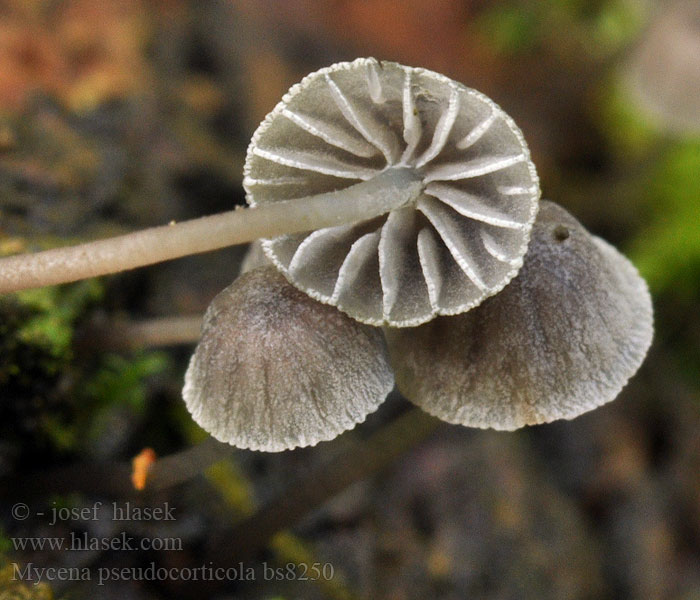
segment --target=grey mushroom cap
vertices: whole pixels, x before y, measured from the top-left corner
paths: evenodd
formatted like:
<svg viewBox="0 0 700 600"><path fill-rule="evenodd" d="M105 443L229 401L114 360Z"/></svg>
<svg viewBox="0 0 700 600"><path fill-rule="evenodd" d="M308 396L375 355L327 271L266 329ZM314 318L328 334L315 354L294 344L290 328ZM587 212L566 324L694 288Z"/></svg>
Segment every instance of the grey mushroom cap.
<svg viewBox="0 0 700 600"><path fill-rule="evenodd" d="M632 98L647 115L658 125L672 133L700 136L700 3L696 0L674 0L659 4L651 23L625 63L624 80Z"/></svg>
<svg viewBox="0 0 700 600"><path fill-rule="evenodd" d="M262 267L244 274L215 298L205 315L201 339L191 359L185 378L183 397L195 421L218 440L246 449L280 451L332 439L361 422L380 405L394 386L382 331L357 322L334 308L315 301L289 284L273 267Z"/></svg>
<svg viewBox="0 0 700 600"><path fill-rule="evenodd" d="M509 116L488 97L432 71L364 57L318 70L293 87L256 130L247 153L243 179L249 205L256 205L336 192L338 202L353 202L355 194L366 194L366 183L382 182L376 199L402 195L406 198L384 215L367 221L265 240L262 245L267 256L292 284L319 301L336 306L357 320L368 324L410 328L440 315L463 313L502 289L519 271L537 209L540 192L538 178L522 133Z"/></svg>
<svg viewBox="0 0 700 600"><path fill-rule="evenodd" d="M386 331L398 389L420 407L443 420L468 426L509 430L559 419L570 419L613 400L642 363L653 337L652 302L646 285L632 264L608 243L588 233L568 212L553 203L543 202L533 230L529 249L519 274L505 289L468 313L452 317L442 317L414 329L390 329Z"/></svg>

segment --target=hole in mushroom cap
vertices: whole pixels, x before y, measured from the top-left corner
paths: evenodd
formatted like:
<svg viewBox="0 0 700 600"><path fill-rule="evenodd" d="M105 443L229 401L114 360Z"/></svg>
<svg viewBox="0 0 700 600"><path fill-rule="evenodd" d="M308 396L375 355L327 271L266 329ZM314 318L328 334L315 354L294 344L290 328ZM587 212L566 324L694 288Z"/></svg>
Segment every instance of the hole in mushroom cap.
<svg viewBox="0 0 700 600"><path fill-rule="evenodd" d="M606 242L588 233L569 213L552 203L543 202L533 232L530 246L520 273L506 288L471 311L454 317L441 317L417 328L386 330L398 390L422 408L443 420L469 426L510 430L528 425L572 418L614 399L643 361L654 333L651 299L646 285L630 262ZM571 234L566 244L551 243L553 232L564 223Z"/></svg>
<svg viewBox="0 0 700 600"><path fill-rule="evenodd" d="M553 230L553 236L556 241L561 242L569 238L570 234L569 229L565 226L559 223Z"/></svg>

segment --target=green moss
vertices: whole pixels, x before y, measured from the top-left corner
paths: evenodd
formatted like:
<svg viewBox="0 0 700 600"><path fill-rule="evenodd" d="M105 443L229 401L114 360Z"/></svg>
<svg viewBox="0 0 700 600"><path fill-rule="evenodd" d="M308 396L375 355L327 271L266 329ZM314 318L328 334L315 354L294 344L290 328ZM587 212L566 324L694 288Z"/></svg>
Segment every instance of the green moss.
<svg viewBox="0 0 700 600"><path fill-rule="evenodd" d="M86 442L99 439L111 422L110 416L117 410L124 410L131 415L143 415L148 397L148 378L166 371L170 365L170 359L164 352L143 351L127 357L114 354L106 354L101 357L96 371L86 379L77 395L81 407L70 427L70 433L76 441Z"/></svg>
<svg viewBox="0 0 700 600"><path fill-rule="evenodd" d="M57 450L63 455L80 450L85 441L99 438L110 421L110 411L123 408L135 415L143 413L148 393L147 379L152 375L163 372L169 364L167 355L160 352L140 352L128 357L97 352L78 361L73 361L73 340L75 327L87 309L103 297L102 284L97 280L88 280L79 283L19 292L0 298L0 386L3 392L0 402L0 437L40 456L48 449Z"/></svg>
<svg viewBox="0 0 700 600"><path fill-rule="evenodd" d="M495 5L484 12L477 21L477 28L482 34L487 44L498 53L515 54L532 48L536 43L540 35L540 30L536 12L515 4Z"/></svg>
<svg viewBox="0 0 700 600"><path fill-rule="evenodd" d="M10 552L14 548L10 538L7 535L4 529L0 525L0 555Z"/></svg>
<svg viewBox="0 0 700 600"><path fill-rule="evenodd" d="M614 51L630 43L638 34L644 23L644 17L640 5L627 1L619 0L604 3L595 18L593 27L594 41L600 46L610 52Z"/></svg>
<svg viewBox="0 0 700 600"><path fill-rule="evenodd" d="M65 422L65 420L54 415L46 414L40 416L41 429L46 436L55 448L62 451L66 451L75 447L77 438L77 432L75 428Z"/></svg>
<svg viewBox="0 0 700 600"><path fill-rule="evenodd" d="M621 81L611 78L601 88L595 106L595 116L600 124L601 130L606 138L613 153L625 161L630 162L642 159L658 142L660 138L660 132L636 106L630 99L627 91Z"/></svg>
<svg viewBox="0 0 700 600"><path fill-rule="evenodd" d="M130 358L114 354L106 354L102 359L101 366L94 376L85 384L84 393L87 398L101 405L125 404L138 413L143 412L146 400L146 391L145 378L157 374L165 370L170 362L166 353L160 352L140 352Z"/></svg>
<svg viewBox="0 0 700 600"><path fill-rule="evenodd" d="M60 423L68 417L70 406L58 382L70 379L71 346L75 324L86 309L103 295L101 284L95 280L70 285L33 290L6 295L0 298L0 385L2 392L0 399L0 437L11 444L15 442L29 451L40 452L48 447L65 447L71 443Z"/></svg>
<svg viewBox="0 0 700 600"><path fill-rule="evenodd" d="M47 583L25 583L17 579L15 563L8 560L0 553L0 600L54 600L54 595L50 587Z"/></svg>
<svg viewBox="0 0 700 600"><path fill-rule="evenodd" d="M483 34L484 42L498 53L515 54L528 51L537 46L546 46L548 53L554 48L578 48L595 57L605 57L630 43L641 29L643 22L643 13L637 5L627 0L544 0L540 2L527 2L519 0L491 4L483 11L477 21L477 30Z"/></svg>
<svg viewBox="0 0 700 600"><path fill-rule="evenodd" d="M66 424L72 421L73 399L67 384L80 379L80 368L72 365L73 350L72 345L75 326L87 309L103 297L103 286L98 280L88 280L72 284L24 291L0 297L0 386L3 392L0 401L0 436L10 443L14 441L30 452L41 453L48 448L66 450L73 448L76 438L75 428Z"/></svg>
<svg viewBox="0 0 700 600"><path fill-rule="evenodd" d="M30 310L32 314L17 332L18 338L26 343L44 348L53 356L60 357L69 352L73 337L73 327L76 320L88 305L100 300L103 294L102 284L96 278L65 286L56 286L17 292L15 296L19 304Z"/></svg>
<svg viewBox="0 0 700 600"><path fill-rule="evenodd" d="M673 292L674 296L684 302L692 301L700 288L700 223L698 216L700 193L700 140L679 145L672 149L657 166L649 181L646 203L652 209L651 224L639 232L630 247L629 254L655 293Z"/></svg>

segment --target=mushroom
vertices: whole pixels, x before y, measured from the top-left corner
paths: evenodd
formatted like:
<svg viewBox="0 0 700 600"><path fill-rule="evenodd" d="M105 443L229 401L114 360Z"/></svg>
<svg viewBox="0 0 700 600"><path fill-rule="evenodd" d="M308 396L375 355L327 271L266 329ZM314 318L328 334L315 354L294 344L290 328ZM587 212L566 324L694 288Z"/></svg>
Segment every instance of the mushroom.
<svg viewBox="0 0 700 600"><path fill-rule="evenodd" d="M290 285L280 273L269 266L257 268L243 275L214 298L205 315L201 339L186 371L183 398L195 421L218 440L243 448L268 451L279 451L331 439L362 421L379 406L393 387L393 379L381 330L361 324L330 306L319 303Z"/></svg>
<svg viewBox="0 0 700 600"><path fill-rule="evenodd" d="M508 430L559 419L570 419L613 400L643 361L653 336L651 299L646 284L630 262L605 241L589 234L570 214L552 202L543 202L532 235L530 246L520 273L503 291L462 316L440 318L414 329L386 330L398 388L408 398L428 412L448 422L477 427Z"/></svg>
<svg viewBox="0 0 700 600"><path fill-rule="evenodd" d="M291 283L319 301L334 305L363 323L401 327L414 326L440 315L462 313L503 288L519 270L538 206L539 192L538 178L521 132L509 117L489 98L432 71L363 58L315 71L292 88L253 134L244 169L244 184L252 207L323 193L335 194L338 202L355 202L363 186L382 183L373 187L381 198L397 198L381 216L350 223L263 240L264 252Z"/></svg>
<svg viewBox="0 0 700 600"><path fill-rule="evenodd" d="M661 7L626 62L624 79L633 99L641 108L667 130L674 133L700 134L700 53L700 3L696 0L674 0Z"/></svg>
<svg viewBox="0 0 700 600"><path fill-rule="evenodd" d="M245 448L276 451L325 441L360 422L382 402L394 384L385 339L400 392L427 411L455 424L506 429L575 416L613 399L641 364L652 338L652 309L647 287L632 265L606 242L592 236L563 209L545 202L538 217L539 181L519 128L487 97L434 72L371 59L359 59L313 72L287 94L256 131L249 148L243 177L251 208L88 244L0 260L0 292L96 275L262 238L262 248L254 246L244 268L251 269L215 298L206 315L201 339L186 373L183 397L196 422L218 439Z"/></svg>
<svg viewBox="0 0 700 600"><path fill-rule="evenodd" d="M521 266L540 195L537 175L521 131L491 99L435 72L364 57L313 72L291 90L261 124L251 141L244 169L244 183L251 208L142 231L106 240L0 259L0 293L91 277L262 238L266 254L291 282L315 299L337 306L359 321L375 325L414 326L441 314L457 314L469 309L504 287Z"/></svg>

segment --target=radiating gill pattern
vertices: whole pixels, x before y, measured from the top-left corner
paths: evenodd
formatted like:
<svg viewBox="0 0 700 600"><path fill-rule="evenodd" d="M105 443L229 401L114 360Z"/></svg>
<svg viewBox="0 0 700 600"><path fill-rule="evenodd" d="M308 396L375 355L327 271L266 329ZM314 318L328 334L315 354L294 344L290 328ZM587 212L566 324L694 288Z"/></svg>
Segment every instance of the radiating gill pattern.
<svg viewBox="0 0 700 600"><path fill-rule="evenodd" d="M434 72L371 59L359 59L315 71L291 89L255 132L245 161L244 182L250 206L347 189L347 199L339 194L338 201L353 201L352 187L391 168L415 169L422 179L422 192L411 202L375 219L265 240L263 250L289 281L316 299L336 306L361 322L398 327L415 326L438 316L463 313L502 289L517 274L526 251L539 200L539 181L521 132L508 115L486 96Z"/></svg>

